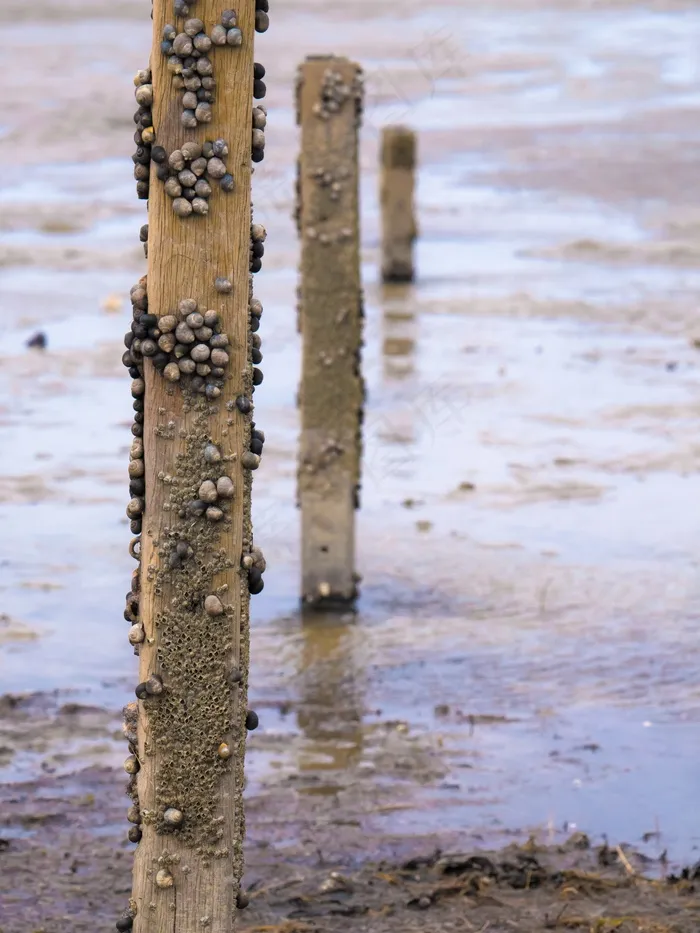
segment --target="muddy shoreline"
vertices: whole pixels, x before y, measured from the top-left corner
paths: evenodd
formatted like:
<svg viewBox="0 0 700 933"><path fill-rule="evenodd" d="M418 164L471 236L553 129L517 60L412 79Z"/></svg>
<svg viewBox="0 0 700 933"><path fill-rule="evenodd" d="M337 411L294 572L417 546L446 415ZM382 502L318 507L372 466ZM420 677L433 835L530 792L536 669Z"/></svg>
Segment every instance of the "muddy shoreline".
<svg viewBox="0 0 700 933"><path fill-rule="evenodd" d="M445 838L376 839L358 830L359 820L351 808L333 806L333 817L319 816L318 797L299 798L291 808L289 794L279 789L248 801L245 885L252 902L241 921L241 930L329 931L351 928L386 933L406 929L523 931L527 933L555 929L689 933L697 927L699 868L670 873L668 863L607 842L595 846L583 833L575 833L559 845L547 845L531 837L493 852L455 836L445 852ZM120 825L123 815L118 803L122 780L112 768L90 768L66 777L47 776L29 783L0 785L0 888L2 933L48 933L67 924L78 933L107 933L127 903L131 888L131 854Z"/></svg>

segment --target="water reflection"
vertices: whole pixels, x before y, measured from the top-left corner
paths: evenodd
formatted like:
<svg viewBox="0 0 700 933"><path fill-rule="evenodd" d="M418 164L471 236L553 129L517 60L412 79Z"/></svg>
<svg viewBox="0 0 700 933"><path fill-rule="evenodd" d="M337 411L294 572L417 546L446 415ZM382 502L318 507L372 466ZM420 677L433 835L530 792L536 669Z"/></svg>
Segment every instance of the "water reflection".
<svg viewBox="0 0 700 933"><path fill-rule="evenodd" d="M356 638L355 617L353 613L334 614L316 611L302 612L301 619L302 648L299 653L297 719L297 726L306 738L299 755L299 772L348 772L355 768L361 759L364 745L362 723L364 708L364 672L359 670L356 658Z"/></svg>
<svg viewBox="0 0 700 933"><path fill-rule="evenodd" d="M380 299L382 310L382 373L385 382L404 380L415 373L416 334L416 317L411 305L411 286L399 285L386 285L381 288Z"/></svg>

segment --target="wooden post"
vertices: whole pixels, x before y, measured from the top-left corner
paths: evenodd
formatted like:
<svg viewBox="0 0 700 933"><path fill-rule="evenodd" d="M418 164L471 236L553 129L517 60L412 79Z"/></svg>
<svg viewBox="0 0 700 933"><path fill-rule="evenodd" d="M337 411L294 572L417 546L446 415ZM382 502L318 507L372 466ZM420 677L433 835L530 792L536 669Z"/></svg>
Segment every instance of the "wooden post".
<svg viewBox="0 0 700 933"><path fill-rule="evenodd" d="M267 29L266 0L238 0L236 13L211 0L154 0L152 66L135 77L137 103L135 173L139 197L148 199L149 225L140 232L148 254L148 274L131 291L134 323L124 342L135 402L134 440L129 467L131 500L127 511L135 536L129 549L138 562L124 615L132 624L128 637L140 657L136 699L126 707L124 729L129 745L130 840L136 843L132 897L116 928L141 933L232 933L236 908L247 905L240 886L243 869L243 770L246 730L256 726L258 717L247 709L249 594L262 590L263 553L254 548L250 514L252 477L264 440L251 421L253 387L263 378L252 363L260 357L257 330L262 308L252 295L252 271L259 269L264 230L251 222L251 160L260 161L264 145L264 110L253 107L253 96L262 97L261 70L253 61L254 29Z"/></svg>
<svg viewBox="0 0 700 933"><path fill-rule="evenodd" d="M385 283L396 282L412 282L414 277L413 246L417 233L414 211L414 176L416 157L416 137L412 130L399 126L385 127L382 134L380 197L382 216L382 278Z"/></svg>
<svg viewBox="0 0 700 933"><path fill-rule="evenodd" d="M361 67L343 57L309 57L301 67L297 78L297 119L301 126L301 154L299 162L297 217L301 238L301 273L298 320L303 342L302 378L299 396L301 424L298 477L298 501L301 511L302 562L302 598L308 606L346 605L355 599L358 579L355 573L355 513L359 497L362 411L364 392L360 364L363 318L359 250L358 135L363 101Z"/></svg>

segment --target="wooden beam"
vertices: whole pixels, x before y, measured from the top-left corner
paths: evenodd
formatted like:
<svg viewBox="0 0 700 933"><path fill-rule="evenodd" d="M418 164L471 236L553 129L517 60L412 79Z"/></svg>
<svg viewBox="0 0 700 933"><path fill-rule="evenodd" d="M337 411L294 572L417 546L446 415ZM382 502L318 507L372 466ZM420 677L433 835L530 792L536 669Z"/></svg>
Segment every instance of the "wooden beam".
<svg viewBox="0 0 700 933"><path fill-rule="evenodd" d="M147 245L148 274L132 291L134 322L125 342L136 409L130 470L132 499L128 511L135 536L130 549L139 562L127 603L131 640L139 654L139 681L134 702L125 709L125 729L130 745L131 840L136 842L132 900L116 927L141 933L232 933L236 909L247 902L240 888L243 871L243 768L247 727L255 727L257 717L247 709L249 637L249 593L261 590L264 557L253 545L251 518L252 471L258 466L263 440L252 424L252 394L262 375L253 367L261 307L253 297L251 271L259 268L264 231L251 225L251 158L258 162L264 146L264 112L254 109L253 97L263 93L254 76L254 30L267 28L266 0L240 0L234 12L211 0L154 0L151 68L136 76L137 122L136 178L139 197L148 198L149 222L141 237Z"/></svg>
<svg viewBox="0 0 700 933"><path fill-rule="evenodd" d="M411 282L414 278L413 247L417 232L414 208L414 180L416 157L416 138L413 130L400 126L385 127L382 134L381 153L380 197L382 224L382 251L381 274L384 282Z"/></svg>
<svg viewBox="0 0 700 933"><path fill-rule="evenodd" d="M298 500L301 511L302 565L302 599L308 606L346 605L354 600L358 586L355 565L355 512L359 499L363 389L360 361L363 311L360 273L358 139L363 96L361 67L345 58L325 56L308 58L300 68L297 85L297 110L301 131L297 215L301 239L301 259L298 320L303 342L302 376L300 389L301 431L298 471Z"/></svg>

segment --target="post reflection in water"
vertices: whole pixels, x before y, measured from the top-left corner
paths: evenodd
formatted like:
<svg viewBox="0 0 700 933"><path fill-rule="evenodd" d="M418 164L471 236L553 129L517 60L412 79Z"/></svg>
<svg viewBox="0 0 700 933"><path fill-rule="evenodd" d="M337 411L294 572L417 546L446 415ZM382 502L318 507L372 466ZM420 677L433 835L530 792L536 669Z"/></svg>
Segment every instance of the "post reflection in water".
<svg viewBox="0 0 700 933"><path fill-rule="evenodd" d="M382 305L382 373L385 381L402 380L414 375L415 365L416 335L416 317L411 305L411 297L412 291L410 286L389 285L381 287L380 298Z"/></svg>
<svg viewBox="0 0 700 933"><path fill-rule="evenodd" d="M308 610L302 612L301 623L303 646L299 656L299 696L297 706L297 724L306 741L300 754L299 771L350 773L361 760L364 746L363 725L364 700L363 695L364 672L358 671L355 656L357 629L357 617L351 612L337 614Z"/></svg>

